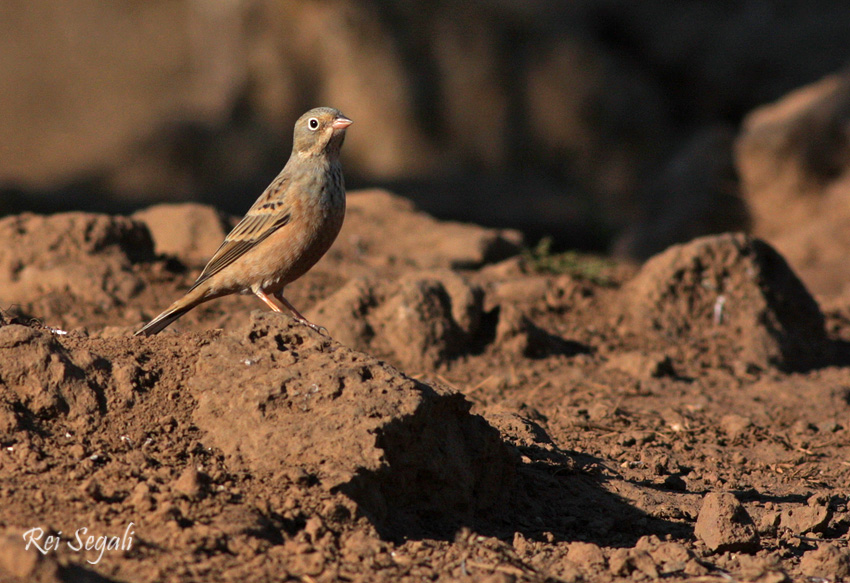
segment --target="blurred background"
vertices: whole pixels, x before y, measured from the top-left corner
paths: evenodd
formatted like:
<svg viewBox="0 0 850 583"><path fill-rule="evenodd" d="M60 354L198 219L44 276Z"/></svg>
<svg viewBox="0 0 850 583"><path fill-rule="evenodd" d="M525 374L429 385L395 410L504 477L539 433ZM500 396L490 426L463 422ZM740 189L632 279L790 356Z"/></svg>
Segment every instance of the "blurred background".
<svg viewBox="0 0 850 583"><path fill-rule="evenodd" d="M712 232L745 228L771 239L798 269L832 266L847 278L819 281L820 291L841 292L850 272L843 264L850 241L850 209L843 180L849 160L850 97L844 68L850 56L850 4L843 0L587 0L581 1L281 0L3 0L0 9L0 213L78 209L121 213L162 201L201 201L241 215L288 159L293 121L310 107L330 104L354 120L343 156L349 189L381 186L412 199L421 208L439 217L521 229L530 242L548 234L559 248L574 247L641 259L675 242Z"/></svg>

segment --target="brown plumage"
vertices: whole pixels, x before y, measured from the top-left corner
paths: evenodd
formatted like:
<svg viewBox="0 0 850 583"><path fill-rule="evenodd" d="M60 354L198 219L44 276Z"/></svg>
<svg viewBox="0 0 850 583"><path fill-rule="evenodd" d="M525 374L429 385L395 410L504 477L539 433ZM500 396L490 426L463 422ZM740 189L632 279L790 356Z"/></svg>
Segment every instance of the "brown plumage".
<svg viewBox="0 0 850 583"><path fill-rule="evenodd" d="M306 320L283 296L284 287L306 273L328 250L340 231L345 213L345 192L339 153L344 140L346 129L352 122L336 109L323 107L310 110L299 118L295 124L293 150L286 165L225 239L188 292L162 313L138 331L135 335L152 335L160 331L197 305L212 299L235 293L251 291L276 312L284 311L268 296L273 295L302 323L318 330L317 326Z"/></svg>

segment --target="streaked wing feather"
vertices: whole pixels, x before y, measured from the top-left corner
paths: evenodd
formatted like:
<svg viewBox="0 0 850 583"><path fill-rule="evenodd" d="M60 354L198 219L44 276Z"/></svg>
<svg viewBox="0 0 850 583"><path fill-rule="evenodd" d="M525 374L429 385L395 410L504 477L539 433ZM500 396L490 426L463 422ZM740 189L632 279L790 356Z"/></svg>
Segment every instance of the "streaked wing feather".
<svg viewBox="0 0 850 583"><path fill-rule="evenodd" d="M280 205L273 203L266 203L262 205L255 205L228 235L225 240L210 260L196 282L192 285L193 289L227 267L268 237L277 230L290 222L290 214L281 212Z"/></svg>

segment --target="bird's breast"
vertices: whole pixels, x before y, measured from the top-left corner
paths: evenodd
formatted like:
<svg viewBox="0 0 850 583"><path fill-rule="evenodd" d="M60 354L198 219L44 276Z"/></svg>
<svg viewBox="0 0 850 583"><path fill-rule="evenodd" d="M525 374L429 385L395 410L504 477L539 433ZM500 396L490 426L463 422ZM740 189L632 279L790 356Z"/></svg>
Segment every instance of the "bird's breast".
<svg viewBox="0 0 850 583"><path fill-rule="evenodd" d="M268 262L261 285L264 290L275 291L302 276L326 253L335 240L342 226L345 214L345 192L341 169L338 164L332 164L324 173L318 173L321 178L304 191L293 197L290 202L292 221L278 232L270 236L263 260Z"/></svg>

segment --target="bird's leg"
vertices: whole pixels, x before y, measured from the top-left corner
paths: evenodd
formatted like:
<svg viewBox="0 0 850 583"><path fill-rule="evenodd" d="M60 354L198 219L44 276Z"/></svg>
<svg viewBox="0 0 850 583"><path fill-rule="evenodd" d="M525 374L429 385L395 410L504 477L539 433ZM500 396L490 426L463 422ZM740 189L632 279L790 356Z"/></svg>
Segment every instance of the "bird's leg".
<svg viewBox="0 0 850 583"><path fill-rule="evenodd" d="M279 313L283 313L283 310L278 306L260 289L257 289L252 291L256 296L266 304L274 311Z"/></svg>
<svg viewBox="0 0 850 583"><path fill-rule="evenodd" d="M283 295L283 290L274 293L274 296L286 307L291 311L297 321L313 329L321 334L328 336L329 334L327 329L321 326L316 325L308 321Z"/></svg>

